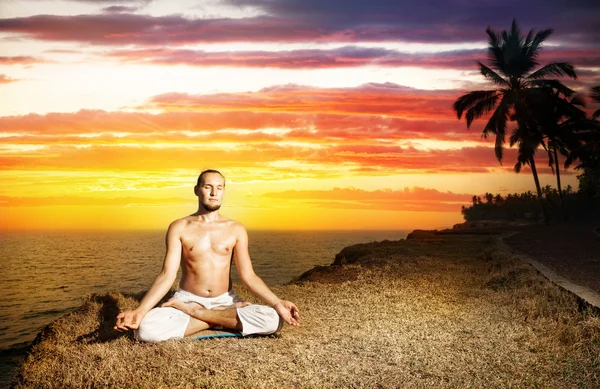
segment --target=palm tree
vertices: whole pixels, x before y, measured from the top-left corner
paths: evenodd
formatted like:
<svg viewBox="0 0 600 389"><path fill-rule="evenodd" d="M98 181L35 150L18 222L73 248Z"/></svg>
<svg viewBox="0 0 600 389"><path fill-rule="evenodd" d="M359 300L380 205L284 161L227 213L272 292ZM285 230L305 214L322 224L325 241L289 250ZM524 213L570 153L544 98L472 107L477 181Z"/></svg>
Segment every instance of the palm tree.
<svg viewBox="0 0 600 389"><path fill-rule="evenodd" d="M541 96L536 102L536 106L532 107L539 114L537 119L545 141L541 143L547 152L551 169L557 178L557 187L560 200L563 217L567 218L560 176L559 158L558 153L568 158L574 150L580 149L581 141L578 133L588 126L585 112L580 107L585 106L585 102L579 95L575 95L573 91L567 88L562 91L567 95L562 95L556 90L552 89Z"/></svg>
<svg viewBox="0 0 600 389"><path fill-rule="evenodd" d="M542 44L552 33L552 28L535 33L532 29L524 39L514 18L510 31L495 32L489 26L486 30L488 37L488 57L491 68L478 61L481 74L489 81L496 85L496 89L468 92L457 99L453 105L459 121L464 113L468 129L474 120L486 115L492 113L481 134L486 139L490 133L495 135L495 153L498 161L502 163L508 121L515 121L517 125L510 138L511 145L518 144L518 160L514 169L518 172L525 163L531 167L539 199L542 204L546 221L548 220L543 202L534 156L536 149L545 142L538 124L536 112L531 108L542 94L552 89L565 96L569 95L569 90L560 81L547 78L553 76L578 78L571 64L564 62L552 62L534 71L538 64L537 60Z"/></svg>
<svg viewBox="0 0 600 389"><path fill-rule="evenodd" d="M600 103L600 85L591 88L591 93L590 95L593 100L599 103ZM592 116L594 119L600 117L600 109L599 109L595 111Z"/></svg>
<svg viewBox="0 0 600 389"><path fill-rule="evenodd" d="M577 147L570 153L565 162L565 166L569 166L576 161L580 163L574 168L577 170L583 170L583 174L578 176L579 182L579 193L586 193L591 197L600 195L600 119L600 108L593 113L592 118L586 119L582 121L578 124L576 132L580 142ZM597 102L600 102L600 86L592 87L590 97Z"/></svg>

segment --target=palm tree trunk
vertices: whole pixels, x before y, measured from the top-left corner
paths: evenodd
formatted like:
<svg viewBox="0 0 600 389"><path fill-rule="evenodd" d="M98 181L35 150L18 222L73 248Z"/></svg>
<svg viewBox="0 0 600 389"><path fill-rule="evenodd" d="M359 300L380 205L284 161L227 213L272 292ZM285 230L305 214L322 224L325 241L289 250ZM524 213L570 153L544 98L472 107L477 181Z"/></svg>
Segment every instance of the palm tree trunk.
<svg viewBox="0 0 600 389"><path fill-rule="evenodd" d="M541 188L539 181L539 180L536 167L533 156L531 156L529 162L529 164L531 168L535 183L538 196L542 209L543 216L545 224L549 224L549 219L544 201L543 200Z"/></svg>
<svg viewBox="0 0 600 389"><path fill-rule="evenodd" d="M561 204L561 208L563 216L563 219L566 220L567 216L564 201L563 193L561 185L560 176L560 170L558 160L558 155L556 146L553 147L554 158L555 168L557 180L557 184L559 196Z"/></svg>

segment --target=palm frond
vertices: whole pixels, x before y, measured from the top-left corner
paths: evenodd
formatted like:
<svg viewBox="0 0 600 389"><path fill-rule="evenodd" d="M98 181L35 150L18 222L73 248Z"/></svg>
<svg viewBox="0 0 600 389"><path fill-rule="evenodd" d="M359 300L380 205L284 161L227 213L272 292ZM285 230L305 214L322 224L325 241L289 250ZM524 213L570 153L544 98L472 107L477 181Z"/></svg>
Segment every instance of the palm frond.
<svg viewBox="0 0 600 389"><path fill-rule="evenodd" d="M518 161L513 168L513 169L516 173L520 173L522 165L522 162L520 161Z"/></svg>
<svg viewBox="0 0 600 389"><path fill-rule="evenodd" d="M529 41L526 39L522 44L522 55L521 57L524 61L521 68L522 74L523 76L529 73L539 65L537 59L539 55L541 48L541 44L552 32L551 28L540 32L536 33L534 38ZM534 30L530 30L528 37L529 38L534 34Z"/></svg>
<svg viewBox="0 0 600 389"><path fill-rule="evenodd" d="M512 20L510 35L513 37L519 39L517 40L522 40L521 34L518 25L516 18L513 18L513 22Z"/></svg>
<svg viewBox="0 0 600 389"><path fill-rule="evenodd" d="M578 94L574 95L570 102L571 105L585 107L586 105L586 103L584 98L581 94Z"/></svg>
<svg viewBox="0 0 600 389"><path fill-rule="evenodd" d="M558 93L566 97L572 97L575 93L574 91L566 86L558 80L554 80L540 79L538 80L531 80L529 84L533 87L537 88L554 90Z"/></svg>
<svg viewBox="0 0 600 389"><path fill-rule="evenodd" d="M555 166L555 160L553 151L548 149L547 151L548 159L548 165L550 168L553 175L555 175L556 174L554 164Z"/></svg>
<svg viewBox="0 0 600 389"><path fill-rule="evenodd" d="M595 102L599 102L600 104L600 86L596 86L591 88L590 96ZM595 119L599 117L600 117L600 109L597 109L592 115L593 118Z"/></svg>
<svg viewBox="0 0 600 389"><path fill-rule="evenodd" d="M530 47L533 39L534 32L533 28L532 30L530 30L524 42L524 46L526 47Z"/></svg>
<svg viewBox="0 0 600 389"><path fill-rule="evenodd" d="M566 62L553 62L544 66L528 76L527 79L530 80L537 80L545 78L551 75L560 77L567 76L577 80L577 76L574 67L570 64Z"/></svg>
<svg viewBox="0 0 600 389"><path fill-rule="evenodd" d="M453 104L453 109L456 111L458 119L461 120L463 112L467 111L482 100L486 100L496 96L498 92L495 90L491 90L489 91L475 91L469 92L463 95L456 100Z"/></svg>
<svg viewBox="0 0 600 389"><path fill-rule="evenodd" d="M505 64L503 52L500 46L501 38L500 34L488 27L486 30L488 37L488 59L492 66L503 74L506 74Z"/></svg>
<svg viewBox="0 0 600 389"><path fill-rule="evenodd" d="M466 111L465 117L467 124L467 128L469 128L474 120L481 117L494 109L497 103L498 97L499 95L495 94L480 100L470 108Z"/></svg>
<svg viewBox="0 0 600 389"><path fill-rule="evenodd" d="M514 146L516 143L520 142L522 136L519 128L516 128L512 133L510 137L509 138L509 143L510 147Z"/></svg>
<svg viewBox="0 0 600 389"><path fill-rule="evenodd" d="M505 94L494 112L488 121L482 132L482 137L487 138L490 132L496 134L495 143L495 154L498 161L502 164L506 130L510 105L510 98Z"/></svg>
<svg viewBox="0 0 600 389"><path fill-rule="evenodd" d="M567 169L576 161L578 160L577 154L571 153L566 157L564 164L564 168Z"/></svg>
<svg viewBox="0 0 600 389"><path fill-rule="evenodd" d="M487 79L498 85L509 87L509 82L496 73L496 72L485 65L478 61L479 62L477 62L480 67L480 71L483 76Z"/></svg>
<svg viewBox="0 0 600 389"><path fill-rule="evenodd" d="M554 31L553 29L546 29L541 31L540 31L536 34L534 39L533 40L531 45L531 49L537 51L540 46Z"/></svg>
<svg viewBox="0 0 600 389"><path fill-rule="evenodd" d="M591 90L590 97L595 101L600 103L600 86L594 86L596 87L592 87Z"/></svg>
<svg viewBox="0 0 600 389"><path fill-rule="evenodd" d="M533 38L535 30L531 29L528 34L525 40L521 42L521 51L522 57L528 60L530 66L534 66L537 62L537 58L539 54L539 50L536 48L532 48Z"/></svg>
<svg viewBox="0 0 600 389"><path fill-rule="evenodd" d="M505 134L504 132L496 135L494 148L495 154L496 157L500 164L502 164L503 155L505 140Z"/></svg>
<svg viewBox="0 0 600 389"><path fill-rule="evenodd" d="M487 138L489 132L504 137L505 132L508 119L509 119L510 98L505 94L504 94L497 108L488 121L482 132L482 135Z"/></svg>
<svg viewBox="0 0 600 389"><path fill-rule="evenodd" d="M529 72L537 66L535 51L530 50L530 46L525 43L515 18L513 21L510 32L503 31L503 37L505 40L502 46L506 65L506 69L510 76L520 78ZM532 35L534 31L530 31L528 37Z"/></svg>

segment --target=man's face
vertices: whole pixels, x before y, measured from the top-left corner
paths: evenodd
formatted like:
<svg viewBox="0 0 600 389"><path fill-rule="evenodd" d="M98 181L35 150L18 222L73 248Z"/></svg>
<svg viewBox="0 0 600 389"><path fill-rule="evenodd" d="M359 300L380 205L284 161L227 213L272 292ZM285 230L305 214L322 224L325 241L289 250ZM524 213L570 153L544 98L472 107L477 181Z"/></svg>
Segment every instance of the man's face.
<svg viewBox="0 0 600 389"><path fill-rule="evenodd" d="M204 209L211 212L220 209L224 193L224 178L220 175L216 173L208 173L203 176L202 181L200 186L196 186L195 191L200 200L200 203Z"/></svg>

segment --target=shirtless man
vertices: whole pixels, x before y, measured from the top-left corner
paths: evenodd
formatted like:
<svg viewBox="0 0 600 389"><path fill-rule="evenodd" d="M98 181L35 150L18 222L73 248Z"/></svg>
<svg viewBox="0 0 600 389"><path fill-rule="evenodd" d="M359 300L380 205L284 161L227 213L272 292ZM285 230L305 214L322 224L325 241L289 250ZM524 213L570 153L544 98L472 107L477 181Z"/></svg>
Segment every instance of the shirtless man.
<svg viewBox="0 0 600 389"><path fill-rule="evenodd" d="M169 227L166 239L167 248L162 270L136 309L123 312L117 316L115 330L122 331L133 330L138 340L156 342L174 338L180 338L217 325L239 331L244 335L273 333L280 329L284 321L291 325L299 326L300 318L298 308L291 302L279 299L254 272L248 250L248 235L241 224L225 218L219 214L225 187L225 179L217 170L206 170L199 175L194 191L199 201L198 212L175 221ZM230 268L232 254L242 283L250 291L269 306L251 304L241 301L231 289ZM153 308L169 290L175 280L180 264L182 272L179 288L172 298L158 308Z"/></svg>

